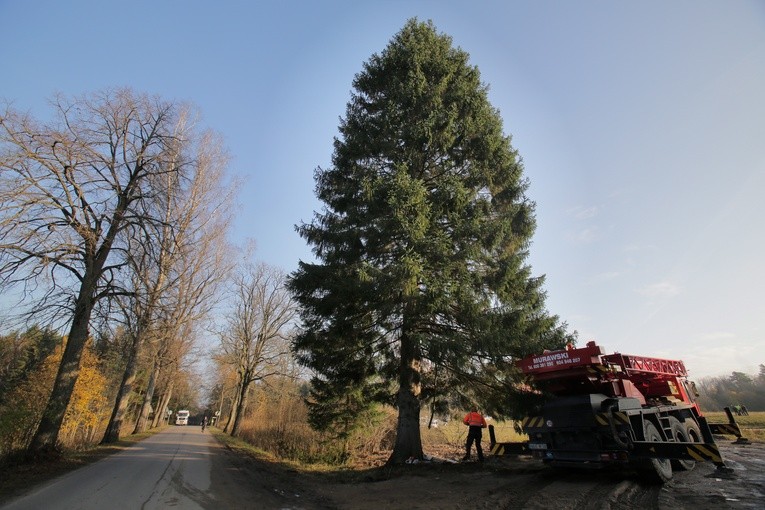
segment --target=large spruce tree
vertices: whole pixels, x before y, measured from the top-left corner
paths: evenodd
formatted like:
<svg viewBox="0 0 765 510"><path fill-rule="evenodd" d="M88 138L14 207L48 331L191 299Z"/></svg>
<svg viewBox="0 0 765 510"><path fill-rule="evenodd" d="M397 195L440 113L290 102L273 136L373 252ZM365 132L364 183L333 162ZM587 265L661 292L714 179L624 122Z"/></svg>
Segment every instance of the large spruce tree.
<svg viewBox="0 0 765 510"><path fill-rule="evenodd" d="M397 437L390 461L396 463L423 456L420 434L420 408L425 394L445 393L442 387L423 392L424 381L449 381L449 390L471 386L485 408L499 414L508 410L512 358L543 347L560 347L566 340L565 326L545 311L541 277L533 278L525 261L534 227L534 205L525 194L527 186L519 156L504 133L498 111L491 106L476 67L469 65L469 56L431 24L412 20L396 35L382 53L373 55L353 81L354 90L335 142L331 169L316 169L316 194L326 207L297 229L312 247L318 263L301 262L288 283L301 307L303 329L294 342L300 361L312 370L311 419L315 426L347 433L373 402L388 402L398 409ZM438 370L444 377L424 377Z"/></svg>

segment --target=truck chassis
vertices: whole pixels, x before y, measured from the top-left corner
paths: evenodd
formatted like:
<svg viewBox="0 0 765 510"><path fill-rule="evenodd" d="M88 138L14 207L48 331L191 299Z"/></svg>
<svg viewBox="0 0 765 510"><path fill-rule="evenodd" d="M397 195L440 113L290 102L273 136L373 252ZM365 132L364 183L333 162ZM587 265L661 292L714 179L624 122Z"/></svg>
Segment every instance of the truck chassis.
<svg viewBox="0 0 765 510"><path fill-rule="evenodd" d="M530 437L527 442L501 443L496 441L494 430L490 427L491 452L495 455L527 454L538 458L550 465L598 468L614 464L631 466L649 481L662 483L672 479L673 470L692 470L697 462L711 461L721 470L727 470L713 434L734 434L743 442L739 428L728 408L729 424L709 424L695 401L695 386L689 382L683 362L619 354L605 355L602 348L590 341L585 348L551 352L525 358L517 363L533 386L554 396L536 413L521 420L521 429Z"/></svg>

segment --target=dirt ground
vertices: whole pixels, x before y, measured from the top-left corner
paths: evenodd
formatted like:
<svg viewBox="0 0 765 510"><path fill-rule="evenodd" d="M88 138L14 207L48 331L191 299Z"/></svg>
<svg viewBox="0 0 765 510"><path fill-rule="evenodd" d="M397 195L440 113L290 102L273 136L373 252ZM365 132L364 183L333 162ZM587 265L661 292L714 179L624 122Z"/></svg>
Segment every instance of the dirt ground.
<svg viewBox="0 0 765 510"><path fill-rule="evenodd" d="M579 509L602 510L645 509L692 510L765 509L765 443L734 444L726 440L717 440L724 460L731 469L731 474L719 473L711 463L698 464L693 471L676 473L672 481L662 486L642 484L633 473L613 470L588 471L555 469L543 466L538 460L527 457L486 457L485 462L458 463L448 459L460 458L457 450L436 452L437 460L394 468L377 467L328 473L307 473L222 445L214 457L211 493L217 494L213 508L378 510L383 509L544 509L567 510ZM35 465L29 473L15 471L12 478L0 472L0 506L7 499L56 474L55 468L49 474ZM64 472L78 467L58 464L57 469ZM101 451L94 457L101 457L109 452Z"/></svg>
<svg viewBox="0 0 765 510"><path fill-rule="evenodd" d="M759 509L765 506L765 443L738 445L723 441L719 446L732 473L727 475L719 473L711 463L698 464L693 471L676 473L672 481L662 486L643 485L632 473L611 470L577 471L548 468L534 459L523 457L488 457L484 463L465 463L433 462L411 465L389 471L379 467L350 476L310 475L282 471L279 475L254 461L239 465L249 472L251 483L260 485L278 497L278 508L345 509L369 510L374 509L552 509L673 509ZM264 508L261 503L253 502L252 508Z"/></svg>

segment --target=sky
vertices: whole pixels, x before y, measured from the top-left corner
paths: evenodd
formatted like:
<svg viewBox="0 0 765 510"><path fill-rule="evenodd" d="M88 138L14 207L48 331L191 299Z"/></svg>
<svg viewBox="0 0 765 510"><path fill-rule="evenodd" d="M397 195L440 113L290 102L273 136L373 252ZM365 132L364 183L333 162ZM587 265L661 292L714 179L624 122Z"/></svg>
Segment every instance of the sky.
<svg viewBox="0 0 765 510"><path fill-rule="evenodd" d="M69 0L0 0L0 97L41 118L51 113L47 102L57 91L71 96L121 86L169 99L194 103L202 112L204 125L221 133L232 157L230 172L242 178L232 241L255 240L257 259L291 271L313 254L293 228L323 207L314 194L313 170L330 165L333 141L351 93L353 77L373 54L381 52L410 17L431 21L469 55L489 89L489 101L500 111L505 131L523 158L529 198L536 203L537 228L528 260L535 275L546 275L547 308L578 333L580 344L594 339L608 351L683 360L693 378L728 375L735 370L755 375L765 360L765 199L765 2L757 0L523 1L323 1Z"/></svg>

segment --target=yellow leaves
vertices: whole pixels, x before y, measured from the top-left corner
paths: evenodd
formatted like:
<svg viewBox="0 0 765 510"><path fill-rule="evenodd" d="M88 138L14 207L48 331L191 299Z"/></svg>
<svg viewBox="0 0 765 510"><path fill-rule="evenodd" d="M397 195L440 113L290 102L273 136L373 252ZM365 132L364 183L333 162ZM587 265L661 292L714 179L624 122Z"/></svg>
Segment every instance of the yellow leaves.
<svg viewBox="0 0 765 510"><path fill-rule="evenodd" d="M98 366L98 359L91 349L86 348L83 353L79 375L64 420L59 437L68 446L77 447L78 443L89 442L96 431L106 424L108 418L109 404L105 395L107 383L106 379L101 373ZM58 355L60 359L60 349Z"/></svg>
<svg viewBox="0 0 765 510"><path fill-rule="evenodd" d="M7 394L3 407L0 412L0 454L14 450L26 448L41 418L52 389L62 357L63 346L58 346L40 365L37 369ZM106 379L99 370L97 355L87 347L83 353L79 377L75 386L59 435L59 440L65 447L76 448L92 441L98 431L104 428L109 416L109 403L106 397L107 385Z"/></svg>

